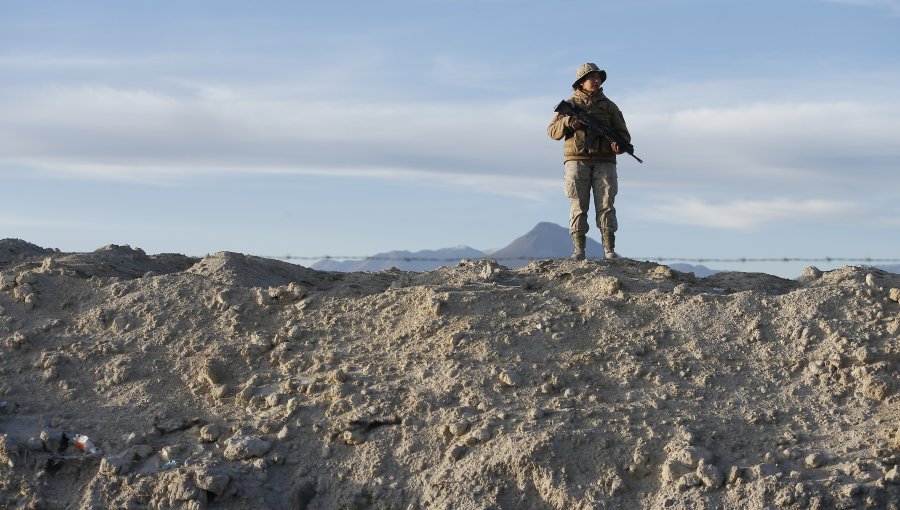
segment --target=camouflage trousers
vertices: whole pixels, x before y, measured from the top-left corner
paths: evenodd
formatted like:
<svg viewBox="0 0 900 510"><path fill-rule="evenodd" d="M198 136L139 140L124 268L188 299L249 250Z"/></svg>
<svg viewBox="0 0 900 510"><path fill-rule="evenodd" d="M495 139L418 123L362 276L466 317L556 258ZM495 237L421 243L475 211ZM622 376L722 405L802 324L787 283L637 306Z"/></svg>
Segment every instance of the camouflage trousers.
<svg viewBox="0 0 900 510"><path fill-rule="evenodd" d="M570 208L569 229L571 234L585 234L589 230L588 217L590 206L591 192L593 191L595 206L595 215L597 227L603 231L615 232L618 228L614 203L615 197L618 191L617 167L615 163L597 163L581 161L568 161L564 163L565 193L570 199Z"/></svg>

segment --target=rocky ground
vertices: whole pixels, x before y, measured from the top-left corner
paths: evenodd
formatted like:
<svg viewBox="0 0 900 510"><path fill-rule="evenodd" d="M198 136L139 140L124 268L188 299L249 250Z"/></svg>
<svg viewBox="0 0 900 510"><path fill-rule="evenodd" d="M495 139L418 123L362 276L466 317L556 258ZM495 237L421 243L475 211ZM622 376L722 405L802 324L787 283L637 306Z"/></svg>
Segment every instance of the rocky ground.
<svg viewBox="0 0 900 510"><path fill-rule="evenodd" d="M333 273L227 252L197 259L175 254L148 255L137 249L112 245L90 253L64 253L9 239L0 241L0 508L272 508L496 509L897 508L900 497L900 382L900 275L864 267L846 267L823 273L809 267L796 281L753 273L724 273L699 279L658 264L631 260L591 261L546 260L513 271L486 259L428 272ZM85 435L101 450L92 454L75 446L75 435Z"/></svg>

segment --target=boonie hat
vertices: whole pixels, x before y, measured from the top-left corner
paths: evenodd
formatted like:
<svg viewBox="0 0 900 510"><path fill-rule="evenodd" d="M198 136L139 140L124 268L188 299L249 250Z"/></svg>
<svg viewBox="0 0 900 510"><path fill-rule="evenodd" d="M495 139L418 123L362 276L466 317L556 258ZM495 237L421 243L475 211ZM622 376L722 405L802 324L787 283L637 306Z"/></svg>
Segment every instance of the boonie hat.
<svg viewBox="0 0 900 510"><path fill-rule="evenodd" d="M601 84L606 81L607 77L606 71L599 68L596 64L592 63L585 63L579 67L576 73L576 79L572 86L573 89L578 89L578 85L586 76L594 72L600 73L601 77Z"/></svg>

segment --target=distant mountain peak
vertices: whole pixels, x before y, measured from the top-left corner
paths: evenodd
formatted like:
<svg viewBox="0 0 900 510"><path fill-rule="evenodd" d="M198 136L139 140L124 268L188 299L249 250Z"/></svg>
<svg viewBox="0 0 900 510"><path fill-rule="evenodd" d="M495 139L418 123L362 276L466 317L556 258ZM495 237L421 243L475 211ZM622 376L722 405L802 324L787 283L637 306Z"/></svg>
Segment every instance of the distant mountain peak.
<svg viewBox="0 0 900 510"><path fill-rule="evenodd" d="M560 225L550 222L538 222L525 236L536 235L559 235L562 231L568 235L568 230Z"/></svg>
<svg viewBox="0 0 900 510"><path fill-rule="evenodd" d="M452 265L463 258L474 259L486 257L488 253L463 245L436 250L404 251L395 251L380 253L361 261L342 261L324 260L311 265L315 269L338 271L377 271L393 267L403 270L420 271L434 270L438 267ZM529 231L501 249L491 252L489 256L503 265L512 268L523 267L535 259L569 258L573 250L571 236L567 228L555 223L543 221L538 223ZM601 243L588 238L587 247L588 258L601 257L603 252Z"/></svg>

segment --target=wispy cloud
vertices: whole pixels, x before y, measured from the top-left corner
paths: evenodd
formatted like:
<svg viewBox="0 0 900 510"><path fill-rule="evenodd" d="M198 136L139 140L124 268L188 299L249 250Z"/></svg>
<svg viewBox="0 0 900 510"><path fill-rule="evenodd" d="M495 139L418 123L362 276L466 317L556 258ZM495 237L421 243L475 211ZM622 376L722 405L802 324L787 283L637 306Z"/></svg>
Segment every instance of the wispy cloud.
<svg viewBox="0 0 900 510"><path fill-rule="evenodd" d="M830 3L834 3L850 5L866 6L883 7L888 9L893 15L900 15L900 0L820 0Z"/></svg>
<svg viewBox="0 0 900 510"><path fill-rule="evenodd" d="M797 201L783 198L764 200L739 200L717 203L708 202L692 197L681 197L651 207L640 213L644 218L660 222L729 229L752 229L770 222L786 220L797 221L824 221L844 218L856 210L857 206L853 202L815 199Z"/></svg>
<svg viewBox="0 0 900 510"><path fill-rule="evenodd" d="M873 222L875 226L881 227L894 228L900 228L900 215L895 217L884 217L876 218Z"/></svg>
<svg viewBox="0 0 900 510"><path fill-rule="evenodd" d="M32 229L36 228L43 229L80 229L101 228L95 222L74 220L73 219L47 218L38 215L30 216L0 215L0 227L7 229Z"/></svg>
<svg viewBox="0 0 900 510"><path fill-rule="evenodd" d="M864 201L881 190L900 186L900 176L896 171L900 158L900 96L893 87L900 83L897 75L886 75L878 79L859 78L873 85L859 87L852 95L839 88L802 82L781 82L719 83L714 86L700 82L683 87L650 89L626 98L622 102L633 107L626 113L638 151L646 163L630 176L648 187L666 185L674 194L700 189L712 196L770 197L774 192L787 196Z"/></svg>
<svg viewBox="0 0 900 510"><path fill-rule="evenodd" d="M76 170L109 166L154 168L165 177L167 165L189 173L192 168L215 167L242 168L245 173L264 172L264 168L318 167L407 167L462 174L482 174L493 167L495 174L538 176L526 168L534 140L550 144L542 130L547 116L529 117L529 105L516 100L487 106L445 103L305 100L294 97L268 97L225 86L196 87L187 94L177 95L156 90L95 87L51 88L0 95L6 114L0 121L0 159L50 168L49 162L67 161L66 168ZM102 176L105 172L92 172L92 177Z"/></svg>
<svg viewBox="0 0 900 510"><path fill-rule="evenodd" d="M109 68L125 64L126 61L96 56L65 56L45 54L9 54L0 56L0 69L9 72L26 70L30 71L43 70L57 70L90 69Z"/></svg>
<svg viewBox="0 0 900 510"><path fill-rule="evenodd" d="M51 86L0 90L0 164L93 179L163 184L225 172L239 174L287 173L362 177L461 187L480 193L502 194L536 200L559 190L562 145L544 134L554 97L511 97L504 101L470 103L464 100L406 101L368 96L339 100L320 99L275 85L246 86L232 83L174 79L167 87ZM900 76L887 75L876 81L860 77L857 83L873 83L851 95L813 83L766 81L748 83L698 82L677 87L652 87L615 98L624 108L643 166L626 159L620 171L626 185L689 196L721 196L721 205L678 198L655 210L660 220L676 210L687 210L691 223L747 229L776 217L813 211L828 218L829 204L842 207L861 202L876 182L876 190L900 188L897 164L900 160ZM774 191L793 200L767 201ZM707 195L690 195L689 189L703 189ZM794 197L817 197L799 203Z"/></svg>
<svg viewBox="0 0 900 510"><path fill-rule="evenodd" d="M463 88L472 88L492 90L498 90L501 82L498 78L496 67L484 62L479 62L461 58L451 55L439 55L433 59L431 73L434 80L442 82L446 85L451 85Z"/></svg>
<svg viewBox="0 0 900 510"><path fill-rule="evenodd" d="M258 176L275 175L315 176L342 179L352 178L357 180L390 181L444 188L450 187L490 195L506 196L527 200L545 200L549 194L560 193L561 186L559 180L548 178L487 174L470 174L451 171L435 171L410 168L367 166L279 166L263 165L253 167L252 172ZM132 164L100 164L54 160L47 162L46 166L35 166L30 169L48 174L65 175L77 178L88 178L102 181L139 184L155 186L177 186L190 184L194 180L227 175L246 175L249 168L241 166L194 164L183 167L175 164L155 165L137 162ZM20 162L0 160L0 165L22 166Z"/></svg>

